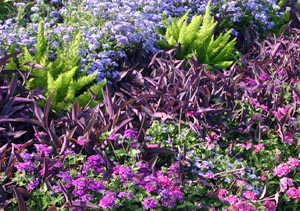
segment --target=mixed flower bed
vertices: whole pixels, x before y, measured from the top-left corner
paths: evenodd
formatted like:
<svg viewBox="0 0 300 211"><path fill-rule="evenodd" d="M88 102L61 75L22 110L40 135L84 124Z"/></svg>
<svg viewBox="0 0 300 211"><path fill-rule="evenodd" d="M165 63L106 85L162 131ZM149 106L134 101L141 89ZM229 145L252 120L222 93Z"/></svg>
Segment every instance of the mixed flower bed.
<svg viewBox="0 0 300 211"><path fill-rule="evenodd" d="M0 210L74 210L224 210L251 211L298 210L300 195L300 82L300 29L293 27L298 25L297 13L299 5L286 1L264 1L258 0L236 1L190 1L168 0L131 1L121 0L43 1L0 1Z"/></svg>

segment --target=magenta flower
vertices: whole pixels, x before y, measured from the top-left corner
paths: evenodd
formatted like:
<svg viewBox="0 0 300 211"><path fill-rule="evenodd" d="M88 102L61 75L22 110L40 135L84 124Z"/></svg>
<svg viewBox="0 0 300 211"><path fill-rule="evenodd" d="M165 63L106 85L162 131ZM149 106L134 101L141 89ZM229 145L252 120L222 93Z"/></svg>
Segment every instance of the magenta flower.
<svg viewBox="0 0 300 211"><path fill-rule="evenodd" d="M275 211L276 210L276 206L275 201L268 200L264 202L265 208L265 210L263 211Z"/></svg>
<svg viewBox="0 0 300 211"><path fill-rule="evenodd" d="M118 197L121 198L128 196L127 195L127 193L125 192L119 192Z"/></svg>
<svg viewBox="0 0 300 211"><path fill-rule="evenodd" d="M288 111L288 109L281 107L279 107L276 111L272 111L272 112L274 115L279 121L283 119L283 118L286 114Z"/></svg>
<svg viewBox="0 0 300 211"><path fill-rule="evenodd" d="M235 195L231 195L227 197L224 199L224 200L230 204L235 204L239 201L237 197Z"/></svg>
<svg viewBox="0 0 300 211"><path fill-rule="evenodd" d="M85 137L79 137L77 141L77 144L81 146L82 146L87 143L90 142L90 139Z"/></svg>
<svg viewBox="0 0 300 211"><path fill-rule="evenodd" d="M300 197L300 188L298 187L299 188L292 187L288 189L286 193L288 196L289 197L293 199L299 199Z"/></svg>
<svg viewBox="0 0 300 211"><path fill-rule="evenodd" d="M254 144L255 152L258 152L265 148L263 144L256 144L255 146Z"/></svg>
<svg viewBox="0 0 300 211"><path fill-rule="evenodd" d="M267 75L267 74L263 72L263 73L258 76L258 79L264 82L265 81L269 79L269 75Z"/></svg>
<svg viewBox="0 0 300 211"><path fill-rule="evenodd" d="M258 210L254 207L250 205L246 202L244 201L240 201L242 202L239 202L230 206L228 209L228 211L256 211Z"/></svg>
<svg viewBox="0 0 300 211"><path fill-rule="evenodd" d="M274 176L282 177L288 174L291 170L289 166L285 163L283 163L279 165L273 169L273 172Z"/></svg>
<svg viewBox="0 0 300 211"><path fill-rule="evenodd" d="M113 132L109 135L108 139L112 141L117 141L118 139L115 132Z"/></svg>
<svg viewBox="0 0 300 211"><path fill-rule="evenodd" d="M39 183L39 180L37 178L33 178L32 181L30 181L27 187L27 190L30 191L34 189Z"/></svg>
<svg viewBox="0 0 300 211"><path fill-rule="evenodd" d="M289 157L287 163L292 167L296 168L300 166L300 160L295 158Z"/></svg>
<svg viewBox="0 0 300 211"><path fill-rule="evenodd" d="M128 129L124 132L123 137L124 139L128 139L132 138L133 139L137 139L138 132L132 129Z"/></svg>
<svg viewBox="0 0 300 211"><path fill-rule="evenodd" d="M245 191L243 194L243 195L246 199L255 200L256 198L256 194L253 192L249 191Z"/></svg>
<svg viewBox="0 0 300 211"><path fill-rule="evenodd" d="M170 180L167 176L159 175L157 178L157 180L162 187L164 187L170 185L171 181Z"/></svg>
<svg viewBox="0 0 300 211"><path fill-rule="evenodd" d="M204 176L206 177L204 178L213 179L215 177L214 173L212 171L208 171Z"/></svg>
<svg viewBox="0 0 300 211"><path fill-rule="evenodd" d="M283 141L284 142L290 144L294 143L293 142L293 134L289 133L285 135L284 134Z"/></svg>
<svg viewBox="0 0 300 211"><path fill-rule="evenodd" d="M280 179L280 187L282 192L283 190L283 192L287 190L288 187L292 187L293 185L293 180L290 178L284 177Z"/></svg>
<svg viewBox="0 0 300 211"><path fill-rule="evenodd" d="M133 175L131 167L127 166L117 166L113 167L113 176L116 177L120 176L120 181L124 184L131 178L132 178Z"/></svg>
<svg viewBox="0 0 300 211"><path fill-rule="evenodd" d="M227 193L229 192L225 189L220 189L218 192L218 198L221 199L225 198L225 195L229 194Z"/></svg>
<svg viewBox="0 0 300 211"><path fill-rule="evenodd" d="M110 208L108 209L112 209L114 207L116 198L116 193L111 191L106 191L106 193L102 199L100 201L98 205L102 208L105 209Z"/></svg>
<svg viewBox="0 0 300 211"><path fill-rule="evenodd" d="M89 201L93 201L94 199L95 198L91 195L89 194L85 194L80 197L81 201L85 201L85 202Z"/></svg>
<svg viewBox="0 0 300 211"><path fill-rule="evenodd" d="M18 163L14 165L17 168L19 172L23 172L24 171L28 173L29 173L33 172L36 168L36 164L31 161L26 161L28 162Z"/></svg>
<svg viewBox="0 0 300 211"><path fill-rule="evenodd" d="M144 210L151 209L156 209L156 206L158 202L157 199L150 197L146 197L148 198L144 198L143 203L143 208Z"/></svg>
<svg viewBox="0 0 300 211"><path fill-rule="evenodd" d="M237 179L236 182L237 185L246 186L247 184L247 182L243 180Z"/></svg>
<svg viewBox="0 0 300 211"><path fill-rule="evenodd" d="M52 151L52 150L48 145L44 144L34 144L35 147L39 155L43 155L47 157L49 156Z"/></svg>

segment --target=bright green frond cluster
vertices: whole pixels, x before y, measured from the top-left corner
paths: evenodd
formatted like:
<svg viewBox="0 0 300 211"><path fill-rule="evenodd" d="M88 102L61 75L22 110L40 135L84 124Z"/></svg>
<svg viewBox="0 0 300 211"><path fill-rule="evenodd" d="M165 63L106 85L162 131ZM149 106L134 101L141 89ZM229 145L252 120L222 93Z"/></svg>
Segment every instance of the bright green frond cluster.
<svg viewBox="0 0 300 211"><path fill-rule="evenodd" d="M201 15L194 16L189 24L187 24L188 14L187 12L176 20L171 17L171 23L168 22L167 17L163 14L163 22L166 27L166 31L164 35L165 40L161 40L161 46L164 48L171 48L179 44L180 48L176 55L177 59L187 59L192 58L194 53L195 53L199 63L208 64L208 67L217 67L222 69L230 66L233 62L233 53L236 42L236 38L230 41L231 31L221 34L215 39L213 32L217 24L214 19L210 14L210 6L211 2L209 0L203 19Z"/></svg>
<svg viewBox="0 0 300 211"><path fill-rule="evenodd" d="M91 92L98 98L93 101L92 105L97 105L101 99L102 93L101 91L107 80L103 80L101 83L93 84L97 75L97 73L87 75L85 71L80 73L80 67L79 52L81 36L78 32L71 42L68 48L63 51L58 52L56 59L50 62L47 56L48 48L45 37L43 25L40 23L35 51L35 55L32 57L27 48L25 48L20 59L21 64L28 62L33 62L42 65L44 69L33 68L31 75L32 77L28 80L26 85L30 89L44 89L46 97L50 96L50 94L54 92L53 98L51 106L54 110L70 109L75 99L77 99L81 106L85 106L92 98Z"/></svg>

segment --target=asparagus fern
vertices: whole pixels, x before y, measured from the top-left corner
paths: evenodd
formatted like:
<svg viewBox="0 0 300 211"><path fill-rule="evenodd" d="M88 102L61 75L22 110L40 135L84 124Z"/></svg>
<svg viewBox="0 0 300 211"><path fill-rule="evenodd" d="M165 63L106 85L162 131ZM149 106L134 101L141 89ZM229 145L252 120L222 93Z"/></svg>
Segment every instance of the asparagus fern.
<svg viewBox="0 0 300 211"><path fill-rule="evenodd" d="M77 33L67 49L58 52L57 57L54 61L50 61L47 56L48 48L44 32L44 27L40 23L34 57L30 54L27 48L25 48L19 62L23 63L32 62L42 65L44 69L33 68L31 74L32 77L28 80L26 85L30 89L45 89L45 96L48 97L54 92L51 107L57 111L64 109L70 109L75 99L77 99L81 106L84 106L91 101L92 96L90 91L100 99L93 101L92 105L95 105L99 103L101 99L101 90L107 81L103 80L101 83L94 84L97 73L87 75L85 71L80 72L80 67L79 52L81 37L80 33Z"/></svg>
<svg viewBox="0 0 300 211"><path fill-rule="evenodd" d="M230 66L233 62L233 56L234 49L236 42L236 38L230 41L231 34L231 30L225 33L220 34L216 40L214 36L213 31L218 23L214 21L214 18L210 14L210 6L211 2L209 0L203 19L201 15L194 16L189 24L187 24L188 14L187 12L176 20L170 16L171 24L167 19L166 15L163 15L163 23L166 27L166 31L164 35L164 39L160 43L163 48L171 48L178 44L180 45L180 49L175 56L179 59L187 59L192 58L194 53L195 53L199 63L208 64L208 67L217 67L222 69Z"/></svg>

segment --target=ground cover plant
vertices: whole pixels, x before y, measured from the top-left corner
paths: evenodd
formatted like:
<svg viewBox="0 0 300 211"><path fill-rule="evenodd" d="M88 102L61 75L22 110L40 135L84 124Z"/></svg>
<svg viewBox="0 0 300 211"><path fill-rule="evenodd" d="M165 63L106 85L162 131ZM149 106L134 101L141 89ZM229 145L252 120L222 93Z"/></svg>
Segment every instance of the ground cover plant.
<svg viewBox="0 0 300 211"><path fill-rule="evenodd" d="M300 126L299 122L300 84L300 30L296 28L298 17L289 18L289 11L298 11L297 5L287 1L211 1L179 1L82 1L30 1L22 2L0 1L3 13L0 35L0 210L165 210L248 210L298 210L300 194L299 170L300 166ZM219 41L225 46L229 43L228 52L240 52L238 57L230 57L230 63L219 66L224 60L201 60L202 56L211 54L210 50L204 52L207 46L198 43L199 49L189 49L185 45L186 36L192 35L191 42L198 37L186 32L183 28L189 28L198 33L205 32L205 20L211 23L207 36L210 44L220 50ZM160 49L159 41L166 38L170 40L168 50ZM188 56L177 56L185 49ZM73 84L81 80L79 89ZM80 100L83 93L88 100ZM205 18L201 26L200 15ZM177 26L177 33L171 32ZM240 37L247 38L241 43Z"/></svg>

